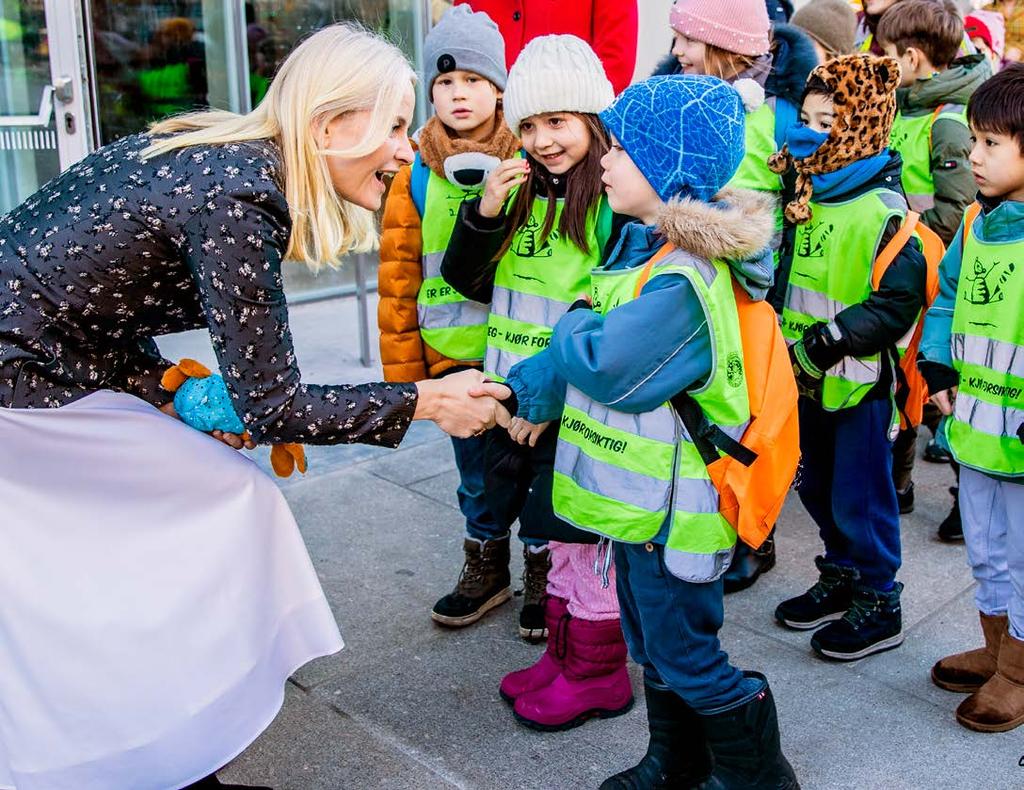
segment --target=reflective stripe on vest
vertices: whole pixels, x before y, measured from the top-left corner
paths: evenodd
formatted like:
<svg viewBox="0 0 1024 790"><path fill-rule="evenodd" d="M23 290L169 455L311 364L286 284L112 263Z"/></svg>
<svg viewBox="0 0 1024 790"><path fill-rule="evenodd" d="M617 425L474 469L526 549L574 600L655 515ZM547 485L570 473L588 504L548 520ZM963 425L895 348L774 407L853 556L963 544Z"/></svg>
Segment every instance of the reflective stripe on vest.
<svg viewBox="0 0 1024 790"><path fill-rule="evenodd" d="M904 216L908 207L902 195L880 188L843 203L811 203L813 217L811 221L796 228L793 259L781 324L783 335L790 344L800 339L808 328L819 322L828 322L849 306L863 302L871 292L871 275L882 237L890 220ZM826 371L822 386L822 407L831 411L856 406L880 379L881 354L877 353L863 357L848 356Z"/></svg>
<svg viewBox="0 0 1024 790"><path fill-rule="evenodd" d="M423 216L421 222L423 280L417 298L417 314L421 337L425 343L442 355L456 360L477 362L483 360L486 346L486 327L489 310L486 305L467 299L460 294L441 277L440 267L462 203L479 195L479 189L466 190L440 177L431 171L428 176Z"/></svg>
<svg viewBox="0 0 1024 790"><path fill-rule="evenodd" d="M646 542L668 528L664 544L673 557L673 573L693 582L714 580L725 570L737 537L719 511L719 497L705 465L673 407L667 403L649 412L634 415L594 401L570 384L559 431L554 471L553 504L557 516L580 527L624 542ZM651 276L674 274L687 277L699 298L712 331L713 370L704 388L690 393L712 421L736 439L742 436L750 420L738 318L727 265L708 262L675 250L656 265ZM625 270L602 270L592 273L592 301L602 315L633 299L644 267Z"/></svg>
<svg viewBox="0 0 1024 790"><path fill-rule="evenodd" d="M978 239L976 230L982 226L983 216L975 220L973 232L964 234L963 255L952 324L951 347L953 366L959 374L959 384L952 418L946 421L947 438L954 456L960 463L983 472L1012 477L1024 476L1024 443L1021 432L1024 424L1024 316L1020 313L1024 298L1024 241L987 243Z"/></svg>
<svg viewBox="0 0 1024 790"><path fill-rule="evenodd" d="M890 137L890 148L900 153L903 160L901 182L911 209L920 213L935 206L935 186L931 167L932 129L935 122L941 118L957 122L967 126L966 109L963 105L941 105L936 111L914 116L907 116L900 112L896 114Z"/></svg>
<svg viewBox="0 0 1024 790"><path fill-rule="evenodd" d="M573 302L589 288L590 272L600 261L604 245L610 234L611 212L604 197L588 219L587 234L590 252L584 254L570 239L561 237L559 229L563 200L557 200L555 219L550 236L544 241L541 237L548 205L548 200L535 197L529 221L515 235L511 246L497 266L486 336L485 372L494 380L503 381L513 365L530 357L547 347L555 325Z"/></svg>

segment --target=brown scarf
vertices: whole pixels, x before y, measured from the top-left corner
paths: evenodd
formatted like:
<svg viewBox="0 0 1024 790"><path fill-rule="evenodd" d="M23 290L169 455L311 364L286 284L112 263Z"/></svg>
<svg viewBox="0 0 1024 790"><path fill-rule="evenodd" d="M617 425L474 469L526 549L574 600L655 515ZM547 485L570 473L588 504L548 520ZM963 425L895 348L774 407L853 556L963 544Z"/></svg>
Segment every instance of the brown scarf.
<svg viewBox="0 0 1024 790"><path fill-rule="evenodd" d="M511 158L520 148L520 143L505 123L502 111L498 109L495 127L490 137L480 142L457 137L444 126L436 115L424 125L419 138L419 150L423 161L438 177L445 178L444 161L449 157L457 154L473 152L489 154L503 160Z"/></svg>
<svg viewBox="0 0 1024 790"><path fill-rule="evenodd" d="M785 217L794 224L803 224L811 219L812 213L809 203L813 194L812 176L834 172L852 163L878 154L889 145L890 133L896 111L895 91L900 81L900 65L895 59L856 54L833 59L812 70L809 79L817 78L825 83L831 93L834 107L834 120L828 139L811 155L801 160L794 160L786 146L768 159L768 166L773 172L781 174L793 167L797 173L795 199L785 207Z"/></svg>

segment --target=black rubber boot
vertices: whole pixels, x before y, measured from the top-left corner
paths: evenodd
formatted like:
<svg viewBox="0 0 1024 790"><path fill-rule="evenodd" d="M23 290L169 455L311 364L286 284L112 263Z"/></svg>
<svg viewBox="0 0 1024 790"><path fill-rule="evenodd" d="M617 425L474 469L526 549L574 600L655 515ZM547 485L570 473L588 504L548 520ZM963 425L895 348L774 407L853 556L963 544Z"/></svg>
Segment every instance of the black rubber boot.
<svg viewBox="0 0 1024 790"><path fill-rule="evenodd" d="M727 709L701 716L707 741L713 755L714 769L709 778L698 786L699 790L799 790L799 785L793 769L781 751L777 714L772 694L764 676L755 672L745 672L745 676L760 679L764 687L753 696Z"/></svg>
<svg viewBox="0 0 1024 790"><path fill-rule="evenodd" d="M772 569L776 563L774 527L760 548L755 550L742 541L737 541L736 547L731 564L723 577L725 594L737 592L748 588L753 585L760 575Z"/></svg>
<svg viewBox="0 0 1024 790"><path fill-rule="evenodd" d="M962 542L964 538L958 498L959 490L958 486L954 486L949 489L953 497L953 504L950 512L939 526L937 532L939 539L945 542Z"/></svg>
<svg viewBox="0 0 1024 790"><path fill-rule="evenodd" d="M646 754L636 766L606 779L600 786L600 790L672 790L692 787L709 777L712 768L710 752L704 738L701 717L671 690L644 684L650 738Z"/></svg>
<svg viewBox="0 0 1024 790"><path fill-rule="evenodd" d="M266 786L260 786L236 784L222 784L214 773L194 783L189 785L182 790L273 790L273 788Z"/></svg>

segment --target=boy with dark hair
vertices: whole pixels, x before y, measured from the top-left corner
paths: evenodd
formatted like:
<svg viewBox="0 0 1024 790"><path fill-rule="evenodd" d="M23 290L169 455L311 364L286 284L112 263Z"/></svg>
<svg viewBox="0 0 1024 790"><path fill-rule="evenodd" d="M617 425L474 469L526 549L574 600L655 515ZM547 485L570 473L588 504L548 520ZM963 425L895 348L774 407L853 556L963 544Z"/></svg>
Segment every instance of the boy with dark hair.
<svg viewBox="0 0 1024 790"><path fill-rule="evenodd" d="M811 72L801 110L801 125L790 130L784 150L768 162L778 173L791 164L797 172L796 199L785 208L786 221L795 225L794 243L780 262L780 280L786 283L781 323L801 391L799 410L803 474L798 490L803 504L819 528L825 555L816 559L820 579L805 593L781 603L774 614L781 625L798 630L817 629L810 644L821 657L849 661L898 646L903 640L900 596L902 585L894 580L901 561L900 524L891 472L891 443L896 425L892 393L898 344L919 316L924 301L926 265L915 238L893 241L894 257L874 288L875 261L899 231L909 208L899 186L900 157L887 149L900 67L893 59L853 54L829 61Z"/></svg>
<svg viewBox="0 0 1024 790"><path fill-rule="evenodd" d="M960 506L969 561L978 586L975 594L986 647L942 658L932 669L932 679L939 687L958 692L974 692L957 707L957 720L968 729L989 732L1003 732L1024 723L1024 351L1024 265L1024 64L1012 64L984 84L971 99L967 112L973 139L970 161L979 192L977 205L970 208L940 266L940 294L926 316L919 365L933 395L932 400L947 417L942 434L961 467Z"/></svg>
<svg viewBox="0 0 1024 790"><path fill-rule="evenodd" d="M960 223L964 209L973 199L975 188L967 160L970 149L970 134L966 124L965 106L971 95L991 73L984 56L974 55L956 59L964 33L963 21L953 6L933 0L903 0L886 11L879 22L876 37L887 55L899 61L902 71L900 87L897 92L897 117L893 125L890 146L901 154L903 161L902 181L911 209L920 213L924 222L948 244Z"/></svg>

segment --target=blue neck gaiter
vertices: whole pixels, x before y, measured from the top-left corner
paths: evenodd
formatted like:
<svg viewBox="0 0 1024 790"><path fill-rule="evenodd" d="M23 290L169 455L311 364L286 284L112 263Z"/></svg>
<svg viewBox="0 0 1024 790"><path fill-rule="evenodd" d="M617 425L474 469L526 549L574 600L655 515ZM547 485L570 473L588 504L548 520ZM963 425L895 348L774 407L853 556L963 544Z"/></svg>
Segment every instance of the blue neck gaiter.
<svg viewBox="0 0 1024 790"><path fill-rule="evenodd" d="M814 200L823 200L848 193L877 176L890 161L888 147L877 154L854 162L830 173L811 176ZM797 160L805 159L817 151L819 147L829 139L829 133L816 131L801 123L787 131L786 140L790 153Z"/></svg>

